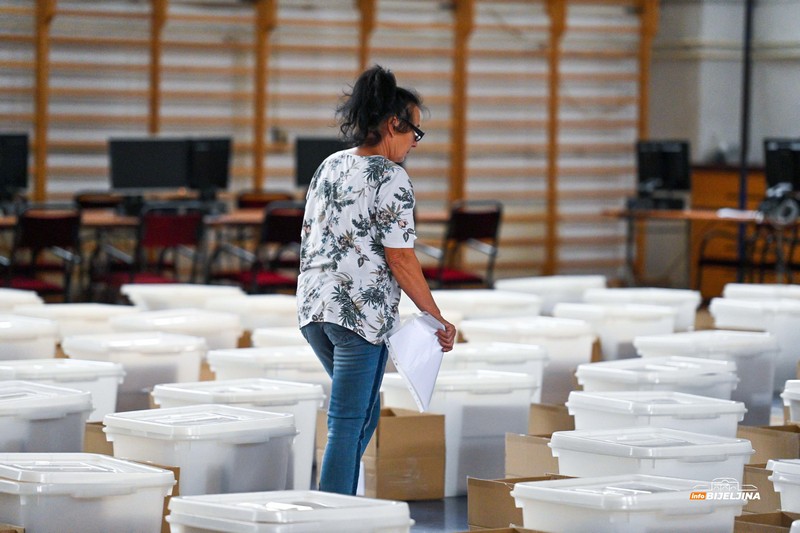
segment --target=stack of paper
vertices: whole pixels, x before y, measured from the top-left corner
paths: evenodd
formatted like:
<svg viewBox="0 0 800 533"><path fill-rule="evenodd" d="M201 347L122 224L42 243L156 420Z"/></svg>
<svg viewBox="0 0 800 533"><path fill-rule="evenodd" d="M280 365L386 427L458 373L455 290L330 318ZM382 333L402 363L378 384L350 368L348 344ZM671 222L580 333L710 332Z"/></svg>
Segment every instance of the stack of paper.
<svg viewBox="0 0 800 533"><path fill-rule="evenodd" d="M398 372L404 379L413 398L420 412L426 411L430 404L442 359L443 353L436 334L437 329L444 329L443 325L427 313L416 314L407 320L397 329L387 336L386 341L390 356Z"/></svg>

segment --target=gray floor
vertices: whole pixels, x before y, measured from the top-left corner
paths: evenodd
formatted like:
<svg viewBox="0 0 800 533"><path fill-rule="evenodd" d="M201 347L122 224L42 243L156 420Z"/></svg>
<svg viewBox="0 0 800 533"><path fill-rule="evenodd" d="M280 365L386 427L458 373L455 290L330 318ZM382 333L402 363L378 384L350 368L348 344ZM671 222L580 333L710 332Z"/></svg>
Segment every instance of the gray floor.
<svg viewBox="0 0 800 533"><path fill-rule="evenodd" d="M411 530L415 533L438 533L443 532L450 533L455 532L468 531L467 518L467 496L462 496L444 498L440 500L432 500L409 502L411 516L415 523Z"/></svg>

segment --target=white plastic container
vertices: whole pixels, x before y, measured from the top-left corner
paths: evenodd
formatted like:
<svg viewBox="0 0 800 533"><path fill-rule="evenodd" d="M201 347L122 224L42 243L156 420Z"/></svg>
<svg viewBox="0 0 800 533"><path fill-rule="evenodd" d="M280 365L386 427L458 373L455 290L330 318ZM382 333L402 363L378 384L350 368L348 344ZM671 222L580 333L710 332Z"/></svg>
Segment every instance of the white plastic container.
<svg viewBox="0 0 800 533"><path fill-rule="evenodd" d="M239 533L243 532L266 533L409 533L412 523L408 506L405 502L374 499L315 491L277 491L260 493L175 497L170 500L167 520L170 524L172 533Z"/></svg>
<svg viewBox="0 0 800 533"><path fill-rule="evenodd" d="M784 390L781 395L785 407L789 408L789 420L794 423L800 422L800 380L786 380Z"/></svg>
<svg viewBox="0 0 800 533"><path fill-rule="evenodd" d="M224 405L201 404L167 409L154 409L107 415L104 419L106 438L113 443L114 456L124 458L180 467L180 494L185 495L230 493L268 490L282 490L286 488L291 447L296 433L293 415Z"/></svg>
<svg viewBox="0 0 800 533"><path fill-rule="evenodd" d="M560 303L555 305L553 312L554 317L583 320L591 324L599 339L604 360L614 360L634 357L636 353L631 342L636 335L654 335L674 333L676 312L673 307L622 303L617 304Z"/></svg>
<svg viewBox="0 0 800 533"><path fill-rule="evenodd" d="M326 398L325 407L330 396L331 386L331 379L310 346L306 343L302 346L296 345L254 348L244 348L229 350L213 350L208 353L207 360L218 381L252 378L265 378L321 385Z"/></svg>
<svg viewBox="0 0 800 533"><path fill-rule="evenodd" d="M731 361L713 360L674 356L663 357L641 358L585 364L578 367L576 377L583 390L591 392L602 391L672 391L730 400L732 391L736 388L738 381L735 363Z"/></svg>
<svg viewBox="0 0 800 533"><path fill-rule="evenodd" d="M463 319L474 319L500 317L510 317L522 315L540 315L543 300L535 294L493 289L466 289L464 290L432 290L434 300L442 311L443 316L449 320L448 315L444 310L451 310L460 314ZM407 296L403 295L400 305L400 313L418 312L416 307Z"/></svg>
<svg viewBox="0 0 800 533"><path fill-rule="evenodd" d="M506 372L519 372L528 374L534 377L536 385L531 398L531 403L539 403L541 399L541 391L544 371L549 359L546 350L541 345L500 342L470 342L468 343L456 343L451 351L442 359L441 370L490 370Z"/></svg>
<svg viewBox="0 0 800 533"><path fill-rule="evenodd" d="M402 299L399 308L399 323L403 324L406 320L410 320L417 316L419 316L420 312L416 306L409 302L404 305ZM459 331L461 323L464 318L463 314L453 308L445 308L440 306L440 310L444 318L453 325ZM393 364L390 357L388 362L389 368L393 368Z"/></svg>
<svg viewBox="0 0 800 533"><path fill-rule="evenodd" d="M34 291L8 288L0 288L0 313L7 314L13 313L14 306L22 305L40 305L44 304L44 300Z"/></svg>
<svg viewBox="0 0 800 533"><path fill-rule="evenodd" d="M527 433L531 394L536 387L536 378L528 374L478 370L474 371L440 371L429 407L429 412L445 415L446 462L444 496L466 495L466 476L494 479L504 476L505 433ZM384 406L417 410L416 404L400 374L390 373L384 376L382 391Z"/></svg>
<svg viewBox="0 0 800 533"><path fill-rule="evenodd" d="M114 317L110 319L111 328L116 332L151 332L156 331L194 336L204 338L209 349L224 349L237 347L239 339L242 335L243 329L238 315L190 308L171 309L154 311L147 311Z"/></svg>
<svg viewBox="0 0 800 533"><path fill-rule="evenodd" d="M460 330L462 335L469 343L478 342L505 342L541 345L546 351L550 360L544 371L541 398L542 402L552 404L564 403L574 386L574 374L577 366L591 361L593 345L596 336L588 321L540 316L522 316L524 317L486 319L462 321Z"/></svg>
<svg viewBox="0 0 800 533"><path fill-rule="evenodd" d="M92 409L91 395L89 392L25 381L13 380L0 382L0 452L81 452L83 447L85 424Z"/></svg>
<svg viewBox="0 0 800 533"><path fill-rule="evenodd" d="M624 303L654 305L671 307L676 310L675 331L689 331L694 329L696 318L696 313L702 301L702 297L699 291L684 289L643 287L645 288L594 288L586 290L583 295L583 301L587 303L600 304L620 304Z"/></svg>
<svg viewBox="0 0 800 533"><path fill-rule="evenodd" d="M617 476L570 479L516 483L511 493L517 507L522 508L524 528L539 531L566 531L578 533L649 533L658 531L689 533L730 533L734 531L734 519L741 513L746 500L729 498L713 498L697 499L692 496L700 491L707 493L708 484L701 481L646 475L623 475Z"/></svg>
<svg viewBox="0 0 800 533"><path fill-rule="evenodd" d="M726 437L736 437L738 423L743 419L746 409L744 403L670 391L598 392L572 391L566 406L575 420L575 430L595 430L632 427L662 427Z"/></svg>
<svg viewBox="0 0 800 533"><path fill-rule="evenodd" d="M250 379L224 380L156 385L152 393L155 404L165 408L179 407L200 404L222 404L263 410L272 412L293 414L298 433L292 451L290 475L288 487L298 490L307 490L311 487L312 464L314 460L315 435L317 414L324 402L325 397L322 386L315 384L255 378Z"/></svg>
<svg viewBox="0 0 800 533"><path fill-rule="evenodd" d="M744 466L754 451L749 440L696 433L665 428L643 427L603 430L582 430L553 432L549 445L553 455L558 458L559 474L574 477L586 477L631 474L657 475L711 481L726 478L742 483Z"/></svg>
<svg viewBox="0 0 800 533"><path fill-rule="evenodd" d="M298 326L293 326L273 327L259 328L252 331L251 341L253 347L272 347L295 346L308 346L308 343L302 334Z"/></svg>
<svg viewBox="0 0 800 533"><path fill-rule="evenodd" d="M19 305L14 308L14 314L47 319L55 321L58 327L58 338L59 342L66 336L85 334L110 333L112 329L109 323L111 317L139 312L134 306L96 303L54 303L56 304Z"/></svg>
<svg viewBox="0 0 800 533"><path fill-rule="evenodd" d="M298 322L297 311L297 301L296 296L283 294L260 294L256 295L246 295L238 297L215 297L205 301L205 309L212 311L231 313L238 315L245 330L250 331L260 328L279 327L293 327L297 329Z"/></svg>
<svg viewBox="0 0 800 533"><path fill-rule="evenodd" d="M605 288L607 283L605 275L556 275L554 276L543 276L501 279L494 281L495 289L501 290L532 293L538 295L542 300L541 313L545 315L551 315L554 304L562 302L581 302L585 291L592 288Z"/></svg>
<svg viewBox="0 0 800 533"><path fill-rule="evenodd" d="M205 340L199 337L153 332L133 332L75 336L67 337L62 343L62 349L70 358L112 362L122 364L126 374L125 379L118 389L116 412L129 411L149 408L149 395L155 384L199 381L201 362L207 351Z"/></svg>
<svg viewBox="0 0 800 533"><path fill-rule="evenodd" d="M774 334L779 346L779 351L775 366L775 375L773 385L773 392L780 392L786 380L796 377L797 360L800 353L800 300L749 300L725 298L713 298L709 306L709 310L714 319L715 327L721 329L734 329L764 331Z"/></svg>
<svg viewBox="0 0 800 533"><path fill-rule="evenodd" d="M58 337L58 328L56 322L52 320L8 314L1 314L0 319L0 360L47 358L55 356Z"/></svg>
<svg viewBox="0 0 800 533"><path fill-rule="evenodd" d="M766 468L772 472L768 479L773 483L774 489L779 495L781 504L780 507L781 511L796 513L800 512L800 459L774 459L767 462Z"/></svg>
<svg viewBox="0 0 800 533"><path fill-rule="evenodd" d="M227 285L211 285L174 283L176 284L123 284L119 290L136 306L145 310L181 309L185 308L204 309L207 301L213 298L229 298L245 296L246 292L239 287Z"/></svg>
<svg viewBox="0 0 800 533"><path fill-rule="evenodd" d="M779 350L777 339L771 333L722 330L705 330L664 335L637 337L632 341L640 356L647 358L674 355L719 360L726 360L735 362L739 379L738 387L732 392L731 399L745 403L748 411L743 421L745 425L769 425L772 404L775 364Z"/></svg>
<svg viewBox="0 0 800 533"><path fill-rule="evenodd" d="M104 415L115 411L118 388L123 381L125 373L122 365L118 363L61 358L31 359L0 361L0 380L23 380L91 392L93 409L89 416L88 421L101 421Z"/></svg>
<svg viewBox="0 0 800 533"><path fill-rule="evenodd" d="M734 299L752 299L759 300L782 299L800 299L800 285L784 284L755 283L751 284L743 283L726 283L723 289L723 297Z"/></svg>
<svg viewBox="0 0 800 533"><path fill-rule="evenodd" d="M165 496L171 494L175 479L171 471L97 454L73 453L38 453L12 454L2 453L0 457L0 514L4 521L19 525L32 533L98 533L121 532L156 532L160 530Z"/></svg>

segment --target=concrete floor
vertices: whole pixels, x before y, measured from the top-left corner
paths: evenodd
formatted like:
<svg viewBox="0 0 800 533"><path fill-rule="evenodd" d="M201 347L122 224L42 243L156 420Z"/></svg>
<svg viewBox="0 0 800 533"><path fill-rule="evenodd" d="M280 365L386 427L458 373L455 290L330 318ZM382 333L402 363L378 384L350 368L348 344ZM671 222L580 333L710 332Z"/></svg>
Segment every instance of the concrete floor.
<svg viewBox="0 0 800 533"><path fill-rule="evenodd" d="M444 498L440 500L430 500L414 502L409 502L411 516L415 523L411 530L414 533L448 533L468 531L467 518L467 496L462 496Z"/></svg>

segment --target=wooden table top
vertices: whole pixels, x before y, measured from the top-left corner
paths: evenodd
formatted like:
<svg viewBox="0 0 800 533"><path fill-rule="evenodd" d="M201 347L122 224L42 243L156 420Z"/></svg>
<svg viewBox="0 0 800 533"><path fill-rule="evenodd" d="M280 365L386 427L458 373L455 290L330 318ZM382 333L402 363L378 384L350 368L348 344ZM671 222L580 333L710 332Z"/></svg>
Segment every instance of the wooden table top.
<svg viewBox="0 0 800 533"><path fill-rule="evenodd" d="M688 209L678 210L656 209L638 209L634 210L619 208L602 211L604 215L617 218L650 219L696 221L713 221L722 222L726 221L740 223L754 223L761 222L763 218L759 212L733 209Z"/></svg>
<svg viewBox="0 0 800 533"><path fill-rule="evenodd" d="M138 223L138 217L120 214L110 209L87 209L82 212L82 226L89 228L118 228L135 227ZM207 220L207 224L212 227L249 226L258 226L262 223L264 210L259 208L251 208L249 209L236 209L229 212L216 215L210 215ZM443 212L422 212L417 215L417 223L440 223L447 221L447 214ZM16 223L16 215L2 215L0 219L0 228L12 228Z"/></svg>

